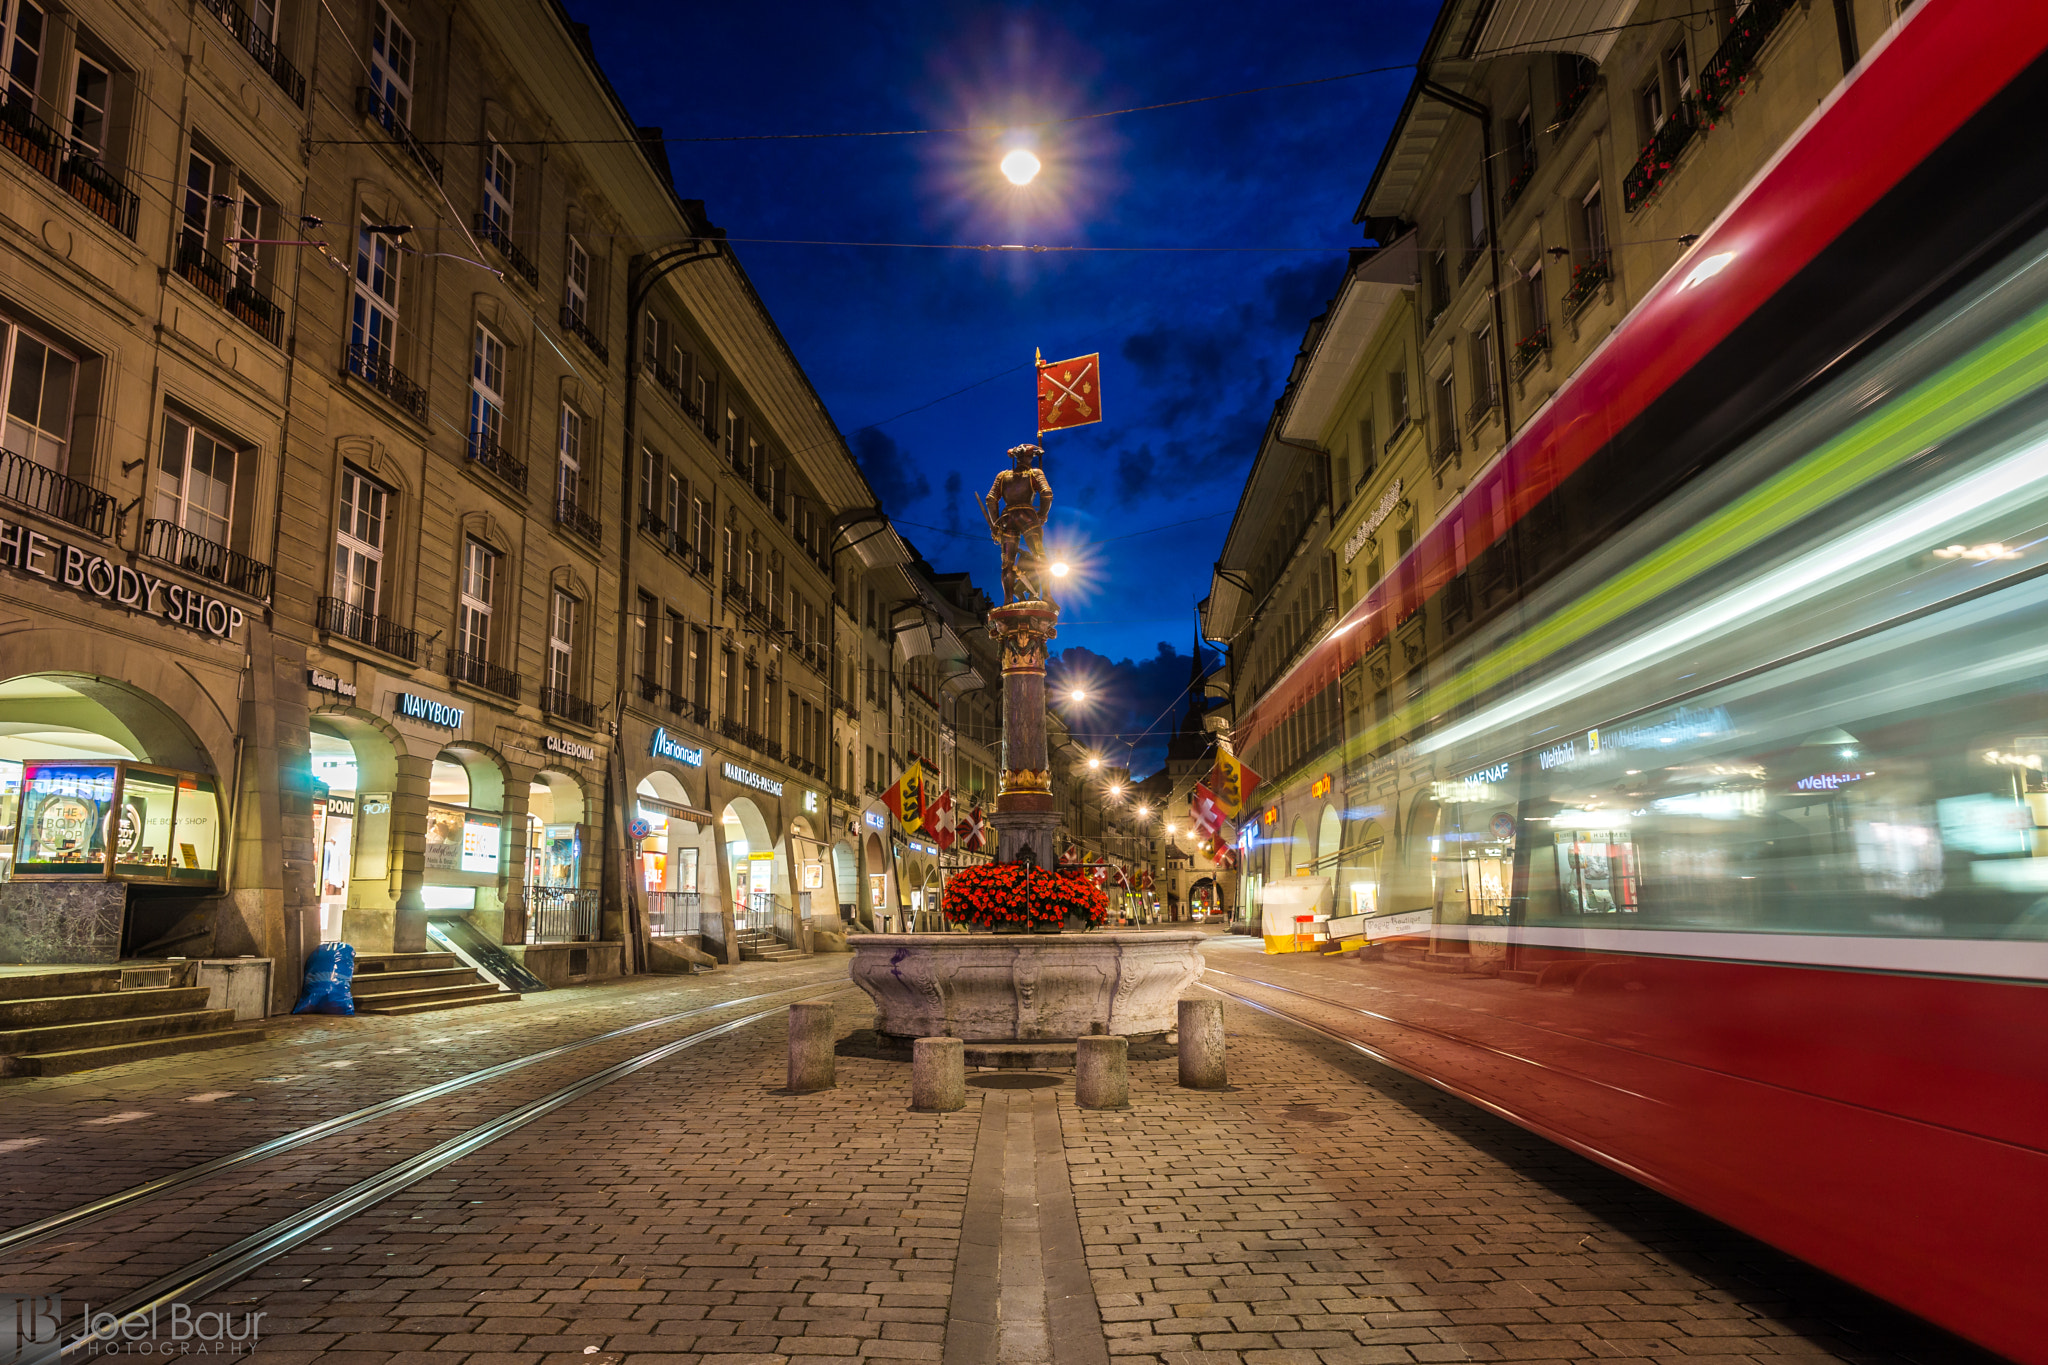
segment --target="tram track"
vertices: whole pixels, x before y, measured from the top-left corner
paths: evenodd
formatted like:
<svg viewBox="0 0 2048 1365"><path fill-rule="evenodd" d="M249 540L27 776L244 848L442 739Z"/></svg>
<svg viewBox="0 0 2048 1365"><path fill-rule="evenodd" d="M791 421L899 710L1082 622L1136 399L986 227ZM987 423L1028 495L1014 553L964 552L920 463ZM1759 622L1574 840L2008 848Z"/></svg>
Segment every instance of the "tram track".
<svg viewBox="0 0 2048 1365"><path fill-rule="evenodd" d="M95 1321L153 1320L153 1315L176 1302L190 1304L237 1281L316 1236L398 1194L427 1177L592 1092L659 1063L690 1048L778 1015L784 1007L774 1006L696 1031L605 1067L398 1162L256 1232L162 1276L94 1311ZM59 1359L92 1354L99 1342L89 1328L61 1342ZM850 984L825 989L823 995L836 996L857 990Z"/></svg>
<svg viewBox="0 0 2048 1365"><path fill-rule="evenodd" d="M648 1019L556 1045L438 1082L277 1136L248 1147L127 1188L1 1232L0 1255L25 1251L55 1236L216 1176L259 1163L447 1096L510 1076L520 1071L623 1038L786 995L823 991L834 995L844 989L830 974L798 984L716 1002Z"/></svg>

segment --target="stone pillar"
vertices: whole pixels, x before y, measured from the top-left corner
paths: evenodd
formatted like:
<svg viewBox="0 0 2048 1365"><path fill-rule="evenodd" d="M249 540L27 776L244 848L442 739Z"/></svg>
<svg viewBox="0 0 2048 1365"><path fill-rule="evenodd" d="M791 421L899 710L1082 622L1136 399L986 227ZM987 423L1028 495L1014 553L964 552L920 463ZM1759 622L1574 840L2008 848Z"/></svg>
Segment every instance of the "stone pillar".
<svg viewBox="0 0 2048 1365"><path fill-rule="evenodd" d="M788 1012L787 1088L793 1092L805 1093L834 1088L836 1029L833 1007L829 1000L793 1003Z"/></svg>
<svg viewBox="0 0 2048 1365"><path fill-rule="evenodd" d="M1003 733L1000 787L990 821L997 830L997 859L1013 863L1027 847L1039 867L1050 869L1058 865L1053 836L1059 820L1051 787L1045 724L1045 675L1048 641L1056 636L1058 608L1048 601L1026 600L991 609L987 629L1001 644L1004 685Z"/></svg>
<svg viewBox="0 0 2048 1365"><path fill-rule="evenodd" d="M1094 1109L1121 1109L1129 1107L1128 1090L1128 1040L1121 1036L1086 1036L1077 1039L1076 1102L1080 1107Z"/></svg>
<svg viewBox="0 0 2048 1365"><path fill-rule="evenodd" d="M965 1106L964 1044L961 1039L950 1037L922 1037L914 1040L913 1049L911 1109L923 1112L954 1112Z"/></svg>
<svg viewBox="0 0 2048 1365"><path fill-rule="evenodd" d="M432 759L401 751L396 758L397 782L391 804L391 879L396 891L390 952L400 953L425 952L427 916L423 899L425 834Z"/></svg>
<svg viewBox="0 0 2048 1365"><path fill-rule="evenodd" d="M1227 1089L1223 1014L1221 1000L1183 998L1177 1006L1179 1086L1192 1089Z"/></svg>
<svg viewBox="0 0 2048 1365"><path fill-rule="evenodd" d="M504 855L502 859L499 892L501 918L495 926L477 925L481 933L494 928L498 942L504 945L519 945L525 942L527 918L528 836L527 820L530 808L532 776L520 768L507 783L502 805Z"/></svg>

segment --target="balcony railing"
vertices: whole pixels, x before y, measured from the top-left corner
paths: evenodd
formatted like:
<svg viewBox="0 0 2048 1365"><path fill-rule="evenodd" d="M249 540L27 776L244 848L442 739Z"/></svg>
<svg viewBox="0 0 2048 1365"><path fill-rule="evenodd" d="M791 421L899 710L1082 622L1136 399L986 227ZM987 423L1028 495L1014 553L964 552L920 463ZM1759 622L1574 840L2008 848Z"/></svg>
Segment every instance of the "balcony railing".
<svg viewBox="0 0 2048 1365"><path fill-rule="evenodd" d="M649 532L657 538L666 542L668 533L667 521L651 508L641 507L638 514L638 527Z"/></svg>
<svg viewBox="0 0 2048 1365"><path fill-rule="evenodd" d="M1696 101L1689 95L1683 97L1644 147L1623 182L1623 204L1626 211L1632 212L1660 188L1683 149L1701 129L1702 122Z"/></svg>
<svg viewBox="0 0 2048 1365"><path fill-rule="evenodd" d="M540 706L545 714L561 718L588 727L594 726L596 722L596 708L593 702L578 696L566 689L552 686L545 686L540 689Z"/></svg>
<svg viewBox="0 0 2048 1365"><path fill-rule="evenodd" d="M783 757L782 745L777 741L760 737L754 747L760 752L772 760L781 761Z"/></svg>
<svg viewBox="0 0 2048 1365"><path fill-rule="evenodd" d="M40 174L54 181L57 177L63 139L54 128L36 116L30 101L15 94L0 105L0 143L25 161Z"/></svg>
<svg viewBox="0 0 2048 1365"><path fill-rule="evenodd" d="M236 592L255 598L266 598L270 591L272 572L271 566L186 530L167 520L149 519L144 522L142 552L149 557L170 564Z"/></svg>
<svg viewBox="0 0 2048 1365"><path fill-rule="evenodd" d="M317 628L324 634L343 637L417 664L420 657L420 640L418 632L340 599L322 596L316 603Z"/></svg>
<svg viewBox="0 0 2048 1365"><path fill-rule="evenodd" d="M34 114L31 102L14 94L0 108L0 142L107 224L132 239L135 234L139 199L128 186L125 177L85 152L71 149L65 137Z"/></svg>
<svg viewBox="0 0 2048 1365"><path fill-rule="evenodd" d="M1460 438L1455 424L1446 413L1439 422L1445 431L1430 450L1430 461L1432 469L1440 471L1460 453L1461 447Z"/></svg>
<svg viewBox="0 0 2048 1365"><path fill-rule="evenodd" d="M16 453L0 451L0 497L105 538L116 503L112 495Z"/></svg>
<svg viewBox="0 0 2048 1365"><path fill-rule="evenodd" d="M479 432L470 435L466 453L471 463L491 474L522 495L527 487L528 466L486 435Z"/></svg>
<svg viewBox="0 0 2048 1365"><path fill-rule="evenodd" d="M575 533L596 546L602 546L602 527L595 517L582 509L578 500L571 497L562 497L557 501L556 514L557 524Z"/></svg>
<svg viewBox="0 0 2048 1365"><path fill-rule="evenodd" d="M474 215L474 227L476 236L491 245L506 262L513 272L526 280L529 285L538 286L539 267L518 247L509 234L487 213L479 212Z"/></svg>
<svg viewBox="0 0 2048 1365"><path fill-rule="evenodd" d="M572 305L563 304L560 314L560 324L563 330L579 338L582 342L601 363L608 362L608 348L593 329L586 315Z"/></svg>
<svg viewBox="0 0 2048 1365"><path fill-rule="evenodd" d="M1550 327L1546 324L1539 327L1516 344L1512 359L1515 374L1518 379L1524 376L1537 361L1551 349Z"/></svg>
<svg viewBox="0 0 2048 1365"><path fill-rule="evenodd" d="M747 743L748 733L743 725L729 717L722 717L718 723L718 731L724 737L737 743Z"/></svg>
<svg viewBox="0 0 2048 1365"><path fill-rule="evenodd" d="M729 576L724 579L723 588L724 596L729 606L736 610L744 612L750 608L751 596L741 582L735 577Z"/></svg>
<svg viewBox="0 0 2048 1365"><path fill-rule="evenodd" d="M700 423L704 420L703 411L686 390L680 375L655 364L650 364L648 368L657 385L681 410L692 421Z"/></svg>
<svg viewBox="0 0 2048 1365"><path fill-rule="evenodd" d="M708 704L690 703L688 710L688 714L691 720L700 728L709 729L711 720L711 713Z"/></svg>
<svg viewBox="0 0 2048 1365"><path fill-rule="evenodd" d="M270 35L257 28L242 9L230 0L204 0L205 6L244 48L296 106L304 107L306 83L304 76L278 50Z"/></svg>
<svg viewBox="0 0 2048 1365"><path fill-rule="evenodd" d="M1395 445L1408 431L1412 423L1411 418L1407 413L1403 413L1383 442L1381 448L1381 455L1390 455Z"/></svg>
<svg viewBox="0 0 2048 1365"><path fill-rule="evenodd" d="M266 290L252 279L245 279L230 286L224 305L229 313L273 345L282 345L283 308L271 299Z"/></svg>
<svg viewBox="0 0 2048 1365"><path fill-rule="evenodd" d="M1523 161L1517 170L1511 175L1502 191L1500 211L1503 215L1510 210L1527 188L1535 173L1535 162L1532 156Z"/></svg>
<svg viewBox="0 0 2048 1365"><path fill-rule="evenodd" d="M653 702L659 700L666 689L655 679L641 673L635 679L637 692L643 701Z"/></svg>
<svg viewBox="0 0 2048 1365"><path fill-rule="evenodd" d="M1592 257L1574 269L1571 281L1562 301L1566 316L1575 319L1589 304L1602 287L1611 277L1611 256L1603 252Z"/></svg>
<svg viewBox="0 0 2048 1365"><path fill-rule="evenodd" d="M529 911L527 922L527 942L531 944L595 941L600 936L599 890L531 885L528 889Z"/></svg>
<svg viewBox="0 0 2048 1365"><path fill-rule="evenodd" d="M358 87L358 115L378 123L437 184L443 180L443 167L439 159L416 138L406 120L374 91L366 87Z"/></svg>
<svg viewBox="0 0 2048 1365"><path fill-rule="evenodd" d="M1478 392L1464 416L1468 428L1476 428L1498 405L1498 393L1490 386Z"/></svg>
<svg viewBox="0 0 2048 1365"><path fill-rule="evenodd" d="M453 650L448 653L448 670L452 680L472 685L516 701L521 694L522 680L518 674L490 663L488 659Z"/></svg>
<svg viewBox="0 0 2048 1365"><path fill-rule="evenodd" d="M1561 94L1557 102L1552 123L1553 130L1560 137L1571 122L1584 106L1594 87L1597 77L1590 77Z"/></svg>
<svg viewBox="0 0 2048 1365"><path fill-rule="evenodd" d="M1709 127L1727 112L1735 97L1747 86L1762 48L1796 0L1753 0L1731 22L1730 33L1702 68L1698 84L1698 100Z"/></svg>
<svg viewBox="0 0 2048 1365"><path fill-rule="evenodd" d="M347 371L390 400L409 415L420 421L426 421L427 405L425 391L393 364L388 349L353 343L348 349L346 366Z"/></svg>
<svg viewBox="0 0 2048 1365"><path fill-rule="evenodd" d="M648 927L651 937L679 937L701 933L701 893L692 891L652 891L647 894Z"/></svg>

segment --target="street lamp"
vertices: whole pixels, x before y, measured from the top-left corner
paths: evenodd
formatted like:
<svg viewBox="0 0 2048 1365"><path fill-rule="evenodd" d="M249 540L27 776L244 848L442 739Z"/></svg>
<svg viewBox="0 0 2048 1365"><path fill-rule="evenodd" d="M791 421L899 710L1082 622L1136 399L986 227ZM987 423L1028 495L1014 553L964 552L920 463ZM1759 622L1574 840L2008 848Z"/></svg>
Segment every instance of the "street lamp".
<svg viewBox="0 0 2048 1365"><path fill-rule="evenodd" d="M1149 806L1141 805L1137 809L1137 814L1141 819L1148 818L1150 813Z"/></svg>
<svg viewBox="0 0 2048 1365"><path fill-rule="evenodd" d="M1056 561L1050 565L1050 572L1055 577L1065 577L1069 571L1069 565L1063 561Z"/></svg>
<svg viewBox="0 0 2048 1365"><path fill-rule="evenodd" d="M1014 185L1023 186L1031 182L1041 170L1041 162L1032 152L1023 148L1016 148L1007 153L999 163L999 168L1004 176Z"/></svg>
<svg viewBox="0 0 2048 1365"><path fill-rule="evenodd" d="M1101 759L1098 757L1089 757L1087 765L1090 770L1098 770L1101 766Z"/></svg>
<svg viewBox="0 0 2048 1365"><path fill-rule="evenodd" d="M1077 687L1071 690L1068 695L1068 699L1074 703L1082 703L1086 701L1087 697L1085 690Z"/></svg>

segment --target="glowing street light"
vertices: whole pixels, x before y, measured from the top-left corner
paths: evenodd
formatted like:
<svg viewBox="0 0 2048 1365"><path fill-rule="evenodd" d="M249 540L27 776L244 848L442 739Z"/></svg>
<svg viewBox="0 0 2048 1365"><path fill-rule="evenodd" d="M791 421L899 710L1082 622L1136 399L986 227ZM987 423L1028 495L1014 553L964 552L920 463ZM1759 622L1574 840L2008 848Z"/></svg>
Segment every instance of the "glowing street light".
<svg viewBox="0 0 2048 1365"><path fill-rule="evenodd" d="M1148 818L1150 813L1149 806L1142 805L1137 808L1137 815L1141 818Z"/></svg>
<svg viewBox="0 0 2048 1365"><path fill-rule="evenodd" d="M1041 170L1041 161L1031 152L1021 147L1007 153L1000 161L999 168L1004 176L1014 185L1021 186L1028 185Z"/></svg>
<svg viewBox="0 0 2048 1365"><path fill-rule="evenodd" d="M1098 770L1102 765L1100 757L1089 757L1087 765L1090 770Z"/></svg>
<svg viewBox="0 0 2048 1365"><path fill-rule="evenodd" d="M1067 696L1070 701L1078 704L1086 701L1087 695L1084 689L1078 688L1073 688Z"/></svg>
<svg viewBox="0 0 2048 1365"><path fill-rule="evenodd" d="M1056 561L1050 565L1050 572L1055 577L1065 577L1069 571L1069 565L1063 561Z"/></svg>
<svg viewBox="0 0 2048 1365"><path fill-rule="evenodd" d="M1120 799L1123 791L1121 785L1112 784L1107 790L1107 794L1113 799Z"/></svg>
<svg viewBox="0 0 2048 1365"><path fill-rule="evenodd" d="M1166 834L1170 837L1176 835L1178 831L1176 825L1169 823L1165 828Z"/></svg>

